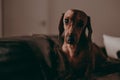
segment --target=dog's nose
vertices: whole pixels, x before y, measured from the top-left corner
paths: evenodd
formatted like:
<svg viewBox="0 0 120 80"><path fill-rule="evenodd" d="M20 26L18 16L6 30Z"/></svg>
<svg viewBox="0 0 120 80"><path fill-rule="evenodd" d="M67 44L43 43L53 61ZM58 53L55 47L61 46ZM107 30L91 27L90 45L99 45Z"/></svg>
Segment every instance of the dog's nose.
<svg viewBox="0 0 120 80"><path fill-rule="evenodd" d="M75 40L74 37L74 35L70 35L69 37L68 35L67 41L69 44L73 44Z"/></svg>

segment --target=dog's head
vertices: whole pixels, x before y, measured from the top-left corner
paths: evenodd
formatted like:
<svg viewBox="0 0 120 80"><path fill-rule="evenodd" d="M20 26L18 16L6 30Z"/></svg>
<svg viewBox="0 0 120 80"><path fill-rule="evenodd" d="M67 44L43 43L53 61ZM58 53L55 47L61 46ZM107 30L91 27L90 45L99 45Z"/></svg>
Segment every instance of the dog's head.
<svg viewBox="0 0 120 80"><path fill-rule="evenodd" d="M69 44L72 45L77 44L81 38L82 35L85 35L86 37L86 28L88 29L88 33L87 38L89 38L91 41L91 37L92 31L90 21L90 17L86 15L87 14L82 11L73 9L69 9L71 10L66 11L62 16L60 20L59 27L59 34L60 40L61 38L63 43L64 41Z"/></svg>

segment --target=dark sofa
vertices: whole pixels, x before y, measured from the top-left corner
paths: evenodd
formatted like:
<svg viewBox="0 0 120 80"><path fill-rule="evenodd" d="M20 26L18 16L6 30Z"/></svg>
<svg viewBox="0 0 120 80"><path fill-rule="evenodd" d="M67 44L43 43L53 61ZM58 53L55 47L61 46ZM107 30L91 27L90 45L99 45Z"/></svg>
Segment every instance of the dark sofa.
<svg viewBox="0 0 120 80"><path fill-rule="evenodd" d="M54 76L55 78L54 68L51 66L55 65L51 63L54 61L54 49L53 49L55 44L58 44L58 41L56 36L48 36L50 37L43 35L34 35L32 36L13 37L7 38L1 38L0 41L0 80L53 80ZM104 67L106 68L101 68L94 73L94 74L97 78L97 80L120 80L120 73L119 75L120 69L120 62L115 60L112 60L113 64L111 64ZM105 48L102 48L102 49L105 53L106 55ZM52 52L52 56L51 54Z"/></svg>

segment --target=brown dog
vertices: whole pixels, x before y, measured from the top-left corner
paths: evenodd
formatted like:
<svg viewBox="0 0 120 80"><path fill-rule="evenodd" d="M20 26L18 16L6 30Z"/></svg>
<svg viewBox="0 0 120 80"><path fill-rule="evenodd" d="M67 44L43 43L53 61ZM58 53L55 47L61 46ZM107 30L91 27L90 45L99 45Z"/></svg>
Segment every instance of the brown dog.
<svg viewBox="0 0 120 80"><path fill-rule="evenodd" d="M91 38L92 30L90 22L90 17L82 11L73 9L69 9L71 10L66 11L61 18L59 25L59 38L62 44L61 46L63 53L68 61L67 65L68 67L66 69L70 68L70 70L72 78L67 79L70 80L74 80L79 79L83 76L87 78L84 80L92 80L91 75L95 68L96 68L102 65L103 62L106 61L106 56L104 56L102 52L98 46L93 43L92 42ZM88 29L88 33L86 33L86 29ZM69 67L68 65L69 63ZM74 78L72 77L74 76Z"/></svg>

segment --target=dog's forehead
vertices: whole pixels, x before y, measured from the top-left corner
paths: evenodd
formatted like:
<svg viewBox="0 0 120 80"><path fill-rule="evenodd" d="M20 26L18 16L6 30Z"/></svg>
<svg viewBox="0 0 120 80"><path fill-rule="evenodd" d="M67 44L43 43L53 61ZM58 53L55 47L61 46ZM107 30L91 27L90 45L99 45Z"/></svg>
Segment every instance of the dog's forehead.
<svg viewBox="0 0 120 80"><path fill-rule="evenodd" d="M88 16L82 11L78 10L74 10L70 9L71 10L66 11L64 17L65 18L72 18L74 16L76 18L80 19L84 19Z"/></svg>
<svg viewBox="0 0 120 80"><path fill-rule="evenodd" d="M64 18L68 17L72 17L74 13L72 10L69 10L65 12Z"/></svg>

